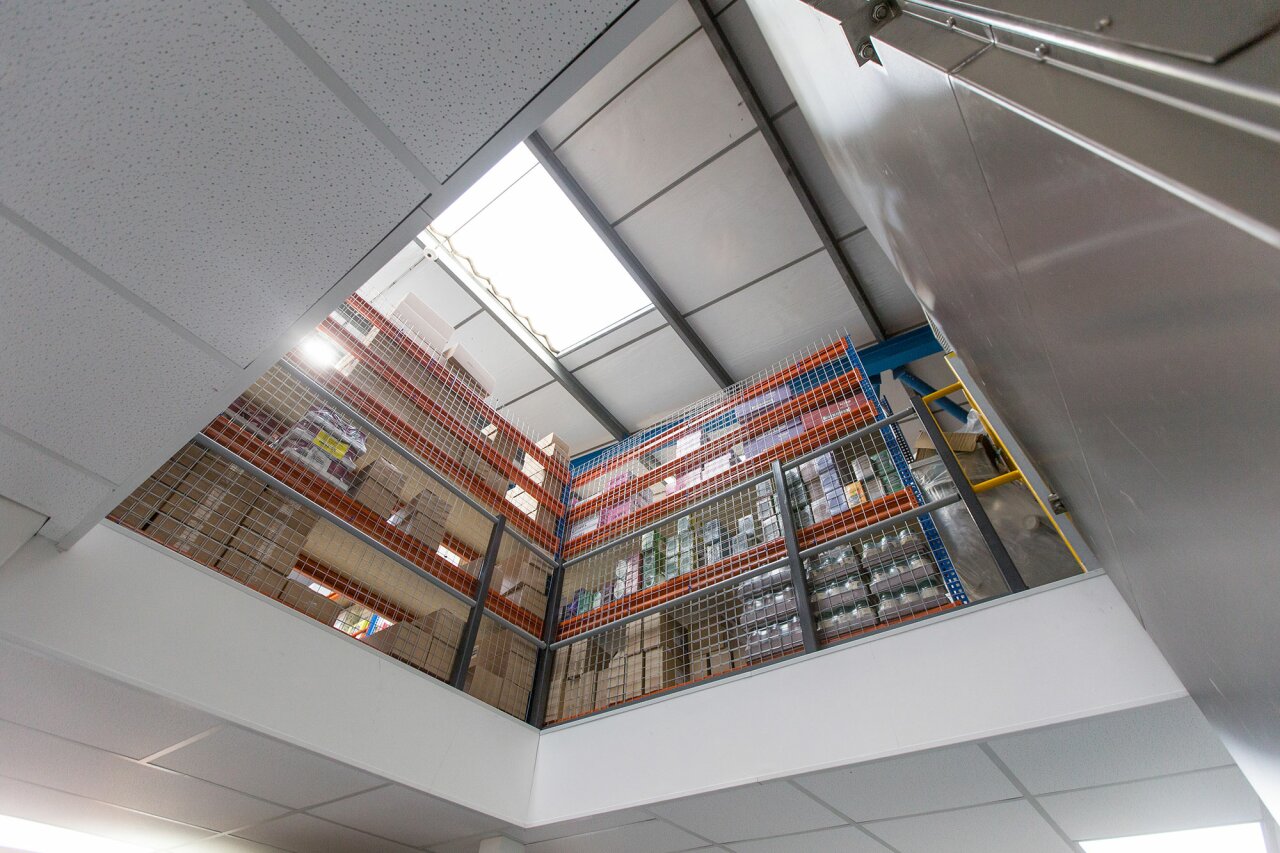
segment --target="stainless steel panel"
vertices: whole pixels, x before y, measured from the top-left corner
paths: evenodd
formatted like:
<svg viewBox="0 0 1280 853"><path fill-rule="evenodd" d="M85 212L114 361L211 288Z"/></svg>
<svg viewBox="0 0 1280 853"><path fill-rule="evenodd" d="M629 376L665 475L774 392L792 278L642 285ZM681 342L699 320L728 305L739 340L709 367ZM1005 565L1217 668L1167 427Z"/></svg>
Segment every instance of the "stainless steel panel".
<svg viewBox="0 0 1280 853"><path fill-rule="evenodd" d="M1280 22L1280 3L1275 0L1219 0L1213 3L1159 3L1144 0L1000 0L996 2L963 4L985 10L1006 14L1027 21L1087 34L1097 38L1205 62L1215 62L1259 37Z"/></svg>

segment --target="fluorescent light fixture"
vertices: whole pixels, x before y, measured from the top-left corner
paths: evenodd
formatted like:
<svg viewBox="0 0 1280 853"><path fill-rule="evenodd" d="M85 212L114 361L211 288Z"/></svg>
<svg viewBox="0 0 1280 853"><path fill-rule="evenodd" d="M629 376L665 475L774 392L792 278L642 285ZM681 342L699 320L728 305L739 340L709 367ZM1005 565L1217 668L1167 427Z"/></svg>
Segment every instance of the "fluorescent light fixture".
<svg viewBox="0 0 1280 853"><path fill-rule="evenodd" d="M1082 848L1088 853L1207 853L1266 853L1266 847L1260 823L1245 823L1217 827L1080 842Z"/></svg>
<svg viewBox="0 0 1280 853"><path fill-rule="evenodd" d="M0 848L27 851L31 853L67 853L72 850L78 853L145 853L154 849L117 841L73 830L10 816L0 816Z"/></svg>
<svg viewBox="0 0 1280 853"><path fill-rule="evenodd" d="M561 189L522 142L432 223L432 230L447 237L454 252L469 258L476 272L489 280L497 293L509 301L517 313L527 318L531 328L545 336L558 353L651 306L647 297Z"/></svg>
<svg viewBox="0 0 1280 853"><path fill-rule="evenodd" d="M313 334L302 340L299 348L300 354L315 367L322 369L332 368L337 364L341 356L341 351L335 346L319 335Z"/></svg>

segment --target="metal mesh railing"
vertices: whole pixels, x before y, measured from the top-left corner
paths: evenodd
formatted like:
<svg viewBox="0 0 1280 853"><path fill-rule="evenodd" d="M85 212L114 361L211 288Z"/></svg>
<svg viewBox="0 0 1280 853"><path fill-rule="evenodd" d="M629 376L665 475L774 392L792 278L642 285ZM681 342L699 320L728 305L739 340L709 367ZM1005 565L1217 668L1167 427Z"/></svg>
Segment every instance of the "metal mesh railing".
<svg viewBox="0 0 1280 853"><path fill-rule="evenodd" d="M468 670L464 688L467 693L496 708L521 719L525 718L531 696L538 651L534 645L487 616L482 621Z"/></svg>

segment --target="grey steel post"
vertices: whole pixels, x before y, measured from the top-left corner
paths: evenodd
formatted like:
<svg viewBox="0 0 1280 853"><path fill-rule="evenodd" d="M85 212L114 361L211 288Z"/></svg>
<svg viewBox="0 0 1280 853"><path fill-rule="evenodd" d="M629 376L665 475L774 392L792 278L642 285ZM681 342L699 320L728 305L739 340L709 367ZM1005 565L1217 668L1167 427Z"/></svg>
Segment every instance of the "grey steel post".
<svg viewBox="0 0 1280 853"><path fill-rule="evenodd" d="M910 389L904 387L908 397L946 470L986 544L1011 593L1023 591L1028 588L984 509L967 476L947 441L944 434L921 396Z"/></svg>
<svg viewBox="0 0 1280 853"><path fill-rule="evenodd" d="M535 671L533 688L526 722L540 728L544 727L552 669L552 656L555 652L551 646L558 628L561 598L565 569L562 561L553 568L548 595L548 603L544 618L543 632L542 637L546 646L539 650Z"/></svg>
<svg viewBox="0 0 1280 853"><path fill-rule="evenodd" d="M450 680L451 685L460 690L464 689L468 669L484 613L493 572L501 545L506 523L506 517L500 514L495 521L478 576L475 601L462 636Z"/></svg>
<svg viewBox="0 0 1280 853"><path fill-rule="evenodd" d="M775 488L775 498L782 525L787 558L790 565L797 608L797 615L806 652L816 651L818 647L815 624L802 561L800 557L798 544L788 491L781 462L775 460L771 466Z"/></svg>

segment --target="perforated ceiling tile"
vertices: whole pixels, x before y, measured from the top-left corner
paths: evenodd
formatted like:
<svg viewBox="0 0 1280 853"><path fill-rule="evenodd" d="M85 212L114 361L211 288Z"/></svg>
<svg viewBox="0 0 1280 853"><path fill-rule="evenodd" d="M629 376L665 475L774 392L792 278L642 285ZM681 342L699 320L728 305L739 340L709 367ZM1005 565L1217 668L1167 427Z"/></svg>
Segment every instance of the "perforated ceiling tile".
<svg viewBox="0 0 1280 853"><path fill-rule="evenodd" d="M940 840L944 839L946 853L1071 853L1072 849L1024 799L1014 801L867 824L870 830L901 853L938 853Z"/></svg>
<svg viewBox="0 0 1280 853"><path fill-rule="evenodd" d="M860 281L869 301L889 333L893 333L913 328L925 322L924 314L913 292L905 282L901 274L881 248L870 231L863 231L840 242L839 247L849 261Z"/></svg>
<svg viewBox="0 0 1280 853"><path fill-rule="evenodd" d="M331 853L367 853L372 850L384 853L410 853L415 849L305 814L293 814L240 832L243 837L272 845L283 850L305 853L322 850Z"/></svg>
<svg viewBox="0 0 1280 853"><path fill-rule="evenodd" d="M728 848L736 853L887 853L888 849L857 828L850 826L776 838L734 843Z"/></svg>
<svg viewBox="0 0 1280 853"><path fill-rule="evenodd" d="M77 470L45 454L28 444L0 431L0 493L51 518L40 531L52 539L64 535L73 525L110 496L112 487L106 482Z"/></svg>
<svg viewBox="0 0 1280 853"><path fill-rule="evenodd" d="M441 179L446 179L630 5L626 0L599 0L586 4L575 0L548 0L537 5L506 0L485 3L481 15L475 3L462 0L371 2L314 2L310 0L284 0L277 5L282 15L426 166Z"/></svg>
<svg viewBox="0 0 1280 853"><path fill-rule="evenodd" d="M707 36L699 34L681 44L600 111L556 152L609 221L615 221L756 127Z"/></svg>
<svg viewBox="0 0 1280 853"><path fill-rule="evenodd" d="M651 811L690 831L717 842L728 842L802 832L840 825L845 822L829 810L800 791L784 782L768 782L692 797L650 807Z"/></svg>
<svg viewBox="0 0 1280 853"><path fill-rule="evenodd" d="M688 317L691 326L734 376L745 377L770 367L791 354L818 341L847 331L856 346L869 342L873 337L829 257L821 251Z"/></svg>
<svg viewBox="0 0 1280 853"><path fill-rule="evenodd" d="M704 841L695 836L664 821L651 819L639 823L527 845L525 849L531 853L627 853L631 851L644 851L648 853L679 853L703 847Z"/></svg>
<svg viewBox="0 0 1280 853"><path fill-rule="evenodd" d="M44 4L37 16L28 4L7 4L0 12L0 77L6 81L0 100L0 196L23 216L242 365L274 341L426 195L426 191L245 5L155 0L124 4Z"/></svg>
<svg viewBox="0 0 1280 853"><path fill-rule="evenodd" d="M762 136L754 134L622 222L616 229L681 311L688 311L774 270L820 247L820 242Z"/></svg>
<svg viewBox="0 0 1280 853"><path fill-rule="evenodd" d="M204 405L233 378L234 368L188 342L5 220L0 220L0 253L7 261L0 275L0 303L17 308L37 298L43 309L0 311L0 358L10 379L0 384L0 421L13 430L115 482L121 482L151 454L187 428L191 411Z"/></svg>
<svg viewBox="0 0 1280 853"><path fill-rule="evenodd" d="M417 791L397 785L391 785L309 810L313 814L351 828L371 833L411 846L423 846L473 835L497 828L501 825L498 821Z"/></svg>
<svg viewBox="0 0 1280 853"><path fill-rule="evenodd" d="M651 424L659 418L690 402L715 391L719 387L671 328L665 327L575 372L575 376L625 425L633 430Z"/></svg>
<svg viewBox="0 0 1280 853"><path fill-rule="evenodd" d="M611 99L638 78L646 69L698 28L697 20L688 3L677 2L572 96L544 122L540 132L547 143L554 147L559 145Z"/></svg>

